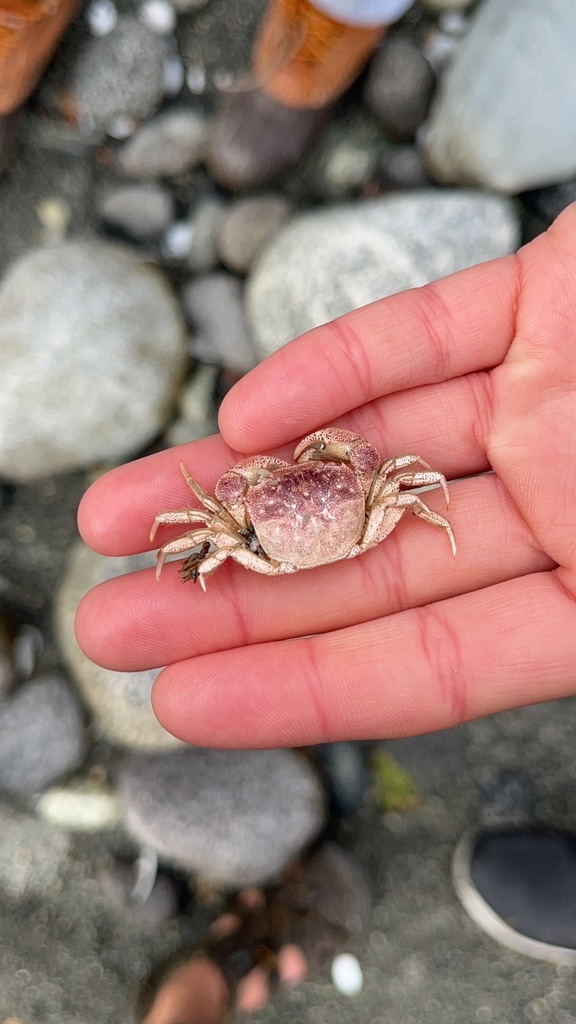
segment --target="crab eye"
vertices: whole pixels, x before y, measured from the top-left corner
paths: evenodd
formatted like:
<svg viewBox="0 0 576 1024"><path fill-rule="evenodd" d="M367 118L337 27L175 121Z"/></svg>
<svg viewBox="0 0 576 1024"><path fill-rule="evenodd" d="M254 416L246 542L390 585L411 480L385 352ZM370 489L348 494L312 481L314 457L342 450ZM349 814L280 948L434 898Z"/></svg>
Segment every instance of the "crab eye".
<svg viewBox="0 0 576 1024"><path fill-rule="evenodd" d="M324 451L326 448L326 443L322 441L320 441L317 446L317 450L320 451Z"/></svg>

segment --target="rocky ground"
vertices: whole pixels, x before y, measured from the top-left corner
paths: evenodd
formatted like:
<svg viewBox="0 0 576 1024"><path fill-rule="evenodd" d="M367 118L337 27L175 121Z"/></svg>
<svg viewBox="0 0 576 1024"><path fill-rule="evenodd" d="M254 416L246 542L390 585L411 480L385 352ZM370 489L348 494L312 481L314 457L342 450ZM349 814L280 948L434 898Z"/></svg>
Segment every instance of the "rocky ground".
<svg viewBox="0 0 576 1024"><path fill-rule="evenodd" d="M77 502L93 475L129 457L203 436L215 429L218 399L240 374L297 333L375 298L513 250L541 230L576 196L573 91L568 88L575 23L573 2L510 0L504 18L498 1L432 0L412 8L342 105L315 153L274 186L240 200L218 188L202 166L206 137L221 89L245 70L263 0L154 3L92 3L72 27L23 119L20 158L0 185L0 698L0 1020L30 1024L95 1024L132 1020L137 987L157 958L202 934L217 905L188 885L192 874L224 886L264 880L324 826L325 786L309 763L293 752L234 754L183 750L153 719L148 702L154 673L113 674L88 663L75 644L71 622L80 595L98 580L128 568L125 560L99 560L78 542L74 526ZM324 976L276 998L258 1020L390 1024L575 1022L576 982L570 968L538 964L500 950L469 922L451 890L450 857L462 832L476 821L485 800L503 800L502 773L516 773L520 788L534 786L539 818L575 829L573 756L574 706L566 701L506 714L435 736L319 752L334 797L348 815L333 827L363 865L375 898L371 927L354 946L365 976L361 996L347 1000ZM416 794L394 806L380 794L373 755L383 750L410 774ZM139 855L139 887L151 881L156 854L162 869L148 901L130 899ZM542 16L563 28L541 48Z"/></svg>

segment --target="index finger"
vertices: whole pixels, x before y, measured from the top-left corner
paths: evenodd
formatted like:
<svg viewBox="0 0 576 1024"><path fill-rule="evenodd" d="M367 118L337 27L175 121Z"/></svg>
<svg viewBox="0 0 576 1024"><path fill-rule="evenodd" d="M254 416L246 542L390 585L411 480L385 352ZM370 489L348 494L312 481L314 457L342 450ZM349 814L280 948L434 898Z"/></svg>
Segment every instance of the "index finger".
<svg viewBox="0 0 576 1024"><path fill-rule="evenodd" d="M219 426L225 441L234 448L250 455L302 436L376 398L419 385L437 383L472 372L492 368L502 361L514 337L514 322L519 283L518 265L514 255L472 267L426 286L399 293L370 304L306 333L277 351L238 382L221 404Z"/></svg>

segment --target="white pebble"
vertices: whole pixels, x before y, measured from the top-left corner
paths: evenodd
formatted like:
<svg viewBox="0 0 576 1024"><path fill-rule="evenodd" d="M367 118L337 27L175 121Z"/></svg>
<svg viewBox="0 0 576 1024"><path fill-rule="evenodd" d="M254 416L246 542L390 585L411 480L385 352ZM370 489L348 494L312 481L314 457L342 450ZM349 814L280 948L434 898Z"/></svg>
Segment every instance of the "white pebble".
<svg viewBox="0 0 576 1024"><path fill-rule="evenodd" d="M115 4L110 0L92 0L86 12L86 17L89 28L92 34L97 37L103 37L111 33L116 26L118 18L118 13Z"/></svg>
<svg viewBox="0 0 576 1024"><path fill-rule="evenodd" d="M346 996L351 997L357 996L361 991L363 987L363 974L359 961L354 955L342 953L335 957L331 966L331 976L332 982L337 991Z"/></svg>
<svg viewBox="0 0 576 1024"><path fill-rule="evenodd" d="M193 225L188 221L176 221L168 229L164 236L162 248L166 256L176 259L183 259L190 253L191 249L194 231Z"/></svg>
<svg viewBox="0 0 576 1024"><path fill-rule="evenodd" d="M176 15L174 10L170 3L165 0L147 0L142 5L140 9L140 20L152 31L159 35L166 35L172 33L176 25Z"/></svg>
<svg viewBox="0 0 576 1024"><path fill-rule="evenodd" d="M186 83L190 92L196 95L200 95L205 91L206 85L206 75L204 69L199 66L194 66L189 68L186 74Z"/></svg>
<svg viewBox="0 0 576 1024"><path fill-rule="evenodd" d="M112 121L107 127L107 133L113 138L117 140L123 140L133 135L136 130L137 124L135 120L129 117L119 116Z"/></svg>

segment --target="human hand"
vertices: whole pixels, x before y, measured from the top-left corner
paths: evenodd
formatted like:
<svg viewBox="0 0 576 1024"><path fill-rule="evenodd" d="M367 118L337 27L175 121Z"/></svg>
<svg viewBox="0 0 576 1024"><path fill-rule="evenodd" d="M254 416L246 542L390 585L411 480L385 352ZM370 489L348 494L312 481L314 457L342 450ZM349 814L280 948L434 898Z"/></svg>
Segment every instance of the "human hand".
<svg viewBox="0 0 576 1024"><path fill-rule="evenodd" d="M428 286L386 298L307 334L281 349L240 381L224 400L220 416L221 435L143 459L105 474L86 493L79 511L80 530L87 543L107 556L147 550L149 529L157 512L189 503L189 493L177 467L181 458L206 490L239 458L224 442L249 455L273 449L285 459L304 434L332 422L365 436L385 457L415 451L449 478L471 477L450 484L450 518L459 548L453 560L444 536L406 517L385 542L358 558L277 578L261 577L228 562L210 582L207 595L179 581L175 565L167 564L158 585L152 569L107 581L85 596L77 616L77 638L90 658L115 670L132 671L166 664L154 687L154 710L167 729L195 745L243 747L299 745L343 739L399 736L434 730L503 709L572 694L576 684L576 203L544 234L512 256L467 270ZM426 503L442 512L442 492L428 492Z"/></svg>

